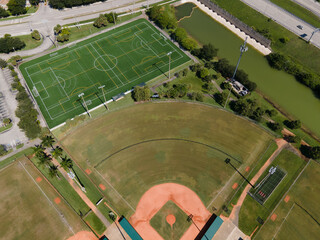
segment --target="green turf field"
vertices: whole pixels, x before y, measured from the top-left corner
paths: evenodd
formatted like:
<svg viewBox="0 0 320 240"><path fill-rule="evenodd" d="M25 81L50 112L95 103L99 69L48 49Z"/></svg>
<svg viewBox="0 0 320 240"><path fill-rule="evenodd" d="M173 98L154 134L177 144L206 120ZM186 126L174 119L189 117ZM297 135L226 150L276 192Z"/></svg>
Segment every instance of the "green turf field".
<svg viewBox="0 0 320 240"><path fill-rule="evenodd" d="M168 201L155 215L150 221L150 224L163 238L167 240L171 240L180 239L185 232L190 226L192 222L188 222L187 219L188 215L174 203L172 201ZM169 214L175 216L175 222L172 226L167 222L166 218Z"/></svg>
<svg viewBox="0 0 320 240"><path fill-rule="evenodd" d="M83 223L81 219L59 195L43 178L27 158L23 157L19 157L15 162L0 170L0 194L1 198L0 205L0 239L36 239L63 240L73 235L77 232L83 230L90 231L90 229ZM62 200L57 205L54 200L58 197ZM37 182L38 176L43 179Z"/></svg>
<svg viewBox="0 0 320 240"><path fill-rule="evenodd" d="M290 190L287 195L290 196L289 202L281 201L279 205L274 212L277 216L275 220L268 219L261 229L254 238L256 240L263 240L272 239L283 240L290 239L294 240L307 239L319 239L320 232L320 228L319 224L320 220L320 207L319 203L320 199L320 187L318 183L320 180L320 167L318 162L311 161L297 181Z"/></svg>
<svg viewBox="0 0 320 240"><path fill-rule="evenodd" d="M83 170L88 168L93 172L89 175L96 185L104 184L107 190L103 191L109 204L119 213L129 216L133 213L136 206L143 193L153 186L165 182L175 182L186 186L196 192L206 206L220 208L234 191L231 185L241 180L232 168L223 162L229 156L242 173L247 166L253 168L257 160L264 152L273 137L253 123L226 111L216 108L194 103L172 103L162 102L140 104L112 112L86 123L66 134L66 137L58 139L68 151L73 160L77 162Z"/></svg>
<svg viewBox="0 0 320 240"><path fill-rule="evenodd" d="M191 60L169 40L146 20L140 19L100 35L36 59L30 61L21 65L20 69L50 128L51 128L85 111L85 105L91 109L101 104L104 100L102 91L99 87L105 85L104 91L107 100L120 93L124 92L141 83L146 82L160 75L165 75L169 68L169 58L167 54L171 52L171 69ZM84 104L78 94L84 93Z"/></svg>

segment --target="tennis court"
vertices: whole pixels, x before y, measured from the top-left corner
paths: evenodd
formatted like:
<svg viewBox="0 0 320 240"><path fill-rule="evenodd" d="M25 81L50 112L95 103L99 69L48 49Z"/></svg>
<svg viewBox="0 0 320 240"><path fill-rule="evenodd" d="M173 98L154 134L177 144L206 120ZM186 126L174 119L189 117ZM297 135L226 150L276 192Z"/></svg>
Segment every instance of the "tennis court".
<svg viewBox="0 0 320 240"><path fill-rule="evenodd" d="M21 65L20 69L50 128L62 123L68 119L84 112L86 108L91 109L103 103L105 98L108 99L120 93L124 92L141 83L146 82L160 75L166 75L169 69L169 59L171 69L187 62L191 59L186 55L168 39L145 19L140 19L100 35L28 62Z"/></svg>

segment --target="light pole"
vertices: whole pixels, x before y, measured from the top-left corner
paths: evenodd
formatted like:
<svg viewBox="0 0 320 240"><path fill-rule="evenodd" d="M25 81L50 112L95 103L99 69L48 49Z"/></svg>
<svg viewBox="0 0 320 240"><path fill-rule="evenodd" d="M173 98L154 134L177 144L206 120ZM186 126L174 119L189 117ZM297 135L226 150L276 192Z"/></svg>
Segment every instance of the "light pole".
<svg viewBox="0 0 320 240"><path fill-rule="evenodd" d="M113 12L113 17L114 25L116 25L115 13L113 11L112 14Z"/></svg>
<svg viewBox="0 0 320 240"><path fill-rule="evenodd" d="M167 55L169 58L169 70L168 77L170 80L170 68L171 60L171 56L172 52L168 52L170 53L167 53Z"/></svg>
<svg viewBox="0 0 320 240"><path fill-rule="evenodd" d="M104 99L104 105L106 106L107 110L109 110L107 104L106 103L106 99L105 95L104 90L105 85L101 85L103 86L100 86L97 88L102 90L102 92Z"/></svg>
<svg viewBox="0 0 320 240"><path fill-rule="evenodd" d="M252 188L256 188L250 183L250 181L243 176L231 162L232 161L228 158L226 158L225 161L226 164L228 164L239 173L242 178L252 186Z"/></svg>
<svg viewBox="0 0 320 240"><path fill-rule="evenodd" d="M306 42L310 43L311 39L315 33L320 31L320 28L318 28L314 30L311 35L308 41Z"/></svg>
<svg viewBox="0 0 320 240"><path fill-rule="evenodd" d="M239 66L242 55L242 54L248 50L248 47L246 47L247 40L247 36L246 38L243 45L240 46L240 54L235 70L233 75L231 79L231 81L234 80L238 67ZM229 90L228 96L225 103L224 108L226 107L228 100L229 99L232 87L232 85Z"/></svg>
<svg viewBox="0 0 320 240"><path fill-rule="evenodd" d="M87 112L91 119L91 115L89 111L83 96L84 96L84 93L82 93L77 96L80 97L81 97L83 101L83 103Z"/></svg>

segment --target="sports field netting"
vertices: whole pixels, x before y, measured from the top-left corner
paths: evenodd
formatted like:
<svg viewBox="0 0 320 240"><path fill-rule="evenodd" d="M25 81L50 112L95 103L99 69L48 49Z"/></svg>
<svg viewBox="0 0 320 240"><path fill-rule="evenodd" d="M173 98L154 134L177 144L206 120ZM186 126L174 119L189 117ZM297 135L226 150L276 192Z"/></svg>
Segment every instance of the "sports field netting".
<svg viewBox="0 0 320 240"><path fill-rule="evenodd" d="M85 111L83 104L78 94L84 93L83 97L88 108L91 109L101 104L104 100L102 90L98 88L105 84L104 91L107 100L120 93L124 92L141 83L146 82L162 74L167 74L169 67L169 60L168 53L170 53L171 63L171 69L187 62L191 59L186 55L168 39L146 20L141 19L125 25L77 44L33 60L21 65L20 69L50 128L51 128Z"/></svg>
<svg viewBox="0 0 320 240"><path fill-rule="evenodd" d="M257 187L257 188L254 193L254 196L257 201L261 204L263 204L268 198L276 188L282 180L285 177L286 173L277 167L276 167L274 172L270 172L270 170L268 174L261 182Z"/></svg>

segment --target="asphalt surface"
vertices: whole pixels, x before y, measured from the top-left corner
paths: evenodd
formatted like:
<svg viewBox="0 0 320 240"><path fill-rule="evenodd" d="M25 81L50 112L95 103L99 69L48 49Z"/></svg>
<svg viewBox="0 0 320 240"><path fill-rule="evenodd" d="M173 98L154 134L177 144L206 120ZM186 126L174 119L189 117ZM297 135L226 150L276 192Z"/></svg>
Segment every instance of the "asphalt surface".
<svg viewBox="0 0 320 240"><path fill-rule="evenodd" d="M290 31L308 41L312 33L316 28L309 24L305 22L301 19L283 9L278 6L267 0L240 0L244 3L263 14L289 30ZM313 36L310 42L312 44L319 48L320 48L320 32L316 32ZM298 24L302 26L302 29L297 28Z"/></svg>
<svg viewBox="0 0 320 240"><path fill-rule="evenodd" d="M295 2L305 8L312 12L320 17L320 3L315 1L316 0L293 0L291 1Z"/></svg>

